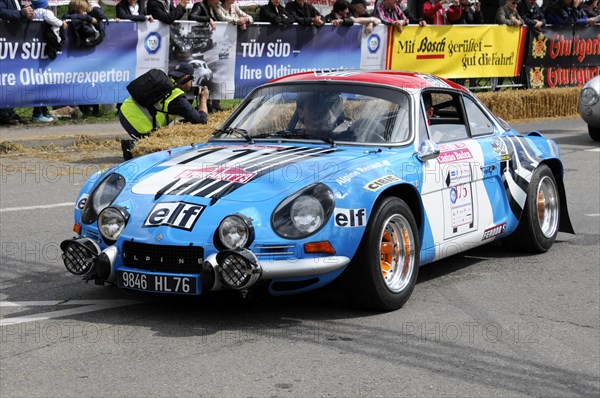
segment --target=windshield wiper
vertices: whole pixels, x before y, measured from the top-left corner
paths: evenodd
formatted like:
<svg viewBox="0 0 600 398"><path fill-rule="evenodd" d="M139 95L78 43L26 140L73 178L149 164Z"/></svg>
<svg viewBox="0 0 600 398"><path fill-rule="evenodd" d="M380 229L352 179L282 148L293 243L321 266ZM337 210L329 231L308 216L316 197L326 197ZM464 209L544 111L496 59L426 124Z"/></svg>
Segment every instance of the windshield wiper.
<svg viewBox="0 0 600 398"><path fill-rule="evenodd" d="M244 138L248 143L253 144L254 144L254 141L247 132L246 130L239 128L235 128L229 127L225 129L219 129L214 132L213 135L214 136L218 134L231 134L235 133Z"/></svg>
<svg viewBox="0 0 600 398"><path fill-rule="evenodd" d="M297 132L286 130L282 130L280 131L261 135L254 138L264 138L276 136L287 138L302 138L317 139L326 143L332 146L332 147L336 147L336 143L332 138L328 137L324 137L319 135L306 133L302 131L297 131Z"/></svg>

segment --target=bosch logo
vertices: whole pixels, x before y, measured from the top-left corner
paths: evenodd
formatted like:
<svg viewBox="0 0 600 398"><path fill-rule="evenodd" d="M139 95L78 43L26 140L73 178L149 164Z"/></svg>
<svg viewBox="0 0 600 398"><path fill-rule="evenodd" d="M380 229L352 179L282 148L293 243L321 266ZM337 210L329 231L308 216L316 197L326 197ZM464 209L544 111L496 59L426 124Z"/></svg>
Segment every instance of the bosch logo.
<svg viewBox="0 0 600 398"><path fill-rule="evenodd" d="M369 52L373 54L374 53L375 53L379 50L380 46L381 40L378 34L372 34L368 37L367 42L367 47Z"/></svg>
<svg viewBox="0 0 600 398"><path fill-rule="evenodd" d="M156 32L152 32L148 34L144 40L144 47L149 54L153 54L157 53L160 48L161 44L161 36Z"/></svg>
<svg viewBox="0 0 600 398"><path fill-rule="evenodd" d="M150 227L167 226L191 231L200 215L206 206L180 202L163 202L155 205L144 222L143 227L146 228Z"/></svg>

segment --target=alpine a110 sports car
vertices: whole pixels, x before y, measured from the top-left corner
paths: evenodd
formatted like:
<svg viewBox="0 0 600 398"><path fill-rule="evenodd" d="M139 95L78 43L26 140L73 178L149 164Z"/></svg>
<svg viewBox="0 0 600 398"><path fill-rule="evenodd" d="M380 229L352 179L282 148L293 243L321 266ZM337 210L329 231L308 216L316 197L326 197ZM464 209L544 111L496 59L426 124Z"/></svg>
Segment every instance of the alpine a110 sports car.
<svg viewBox="0 0 600 398"><path fill-rule="evenodd" d="M92 176L82 189L75 206L75 237L61 243L65 266L70 272L101 284L108 282L123 288L150 292L191 295L226 289L247 294L260 291L276 295L300 293L326 285L338 278L351 299L371 309L392 310L401 307L412 293L420 266L501 238L510 248L540 253L550 249L559 231L573 232L567 209L558 144L536 132L521 135L495 116L466 89L445 79L417 73L345 71L304 73L279 78L252 91L207 143L166 150L137 158Z"/></svg>

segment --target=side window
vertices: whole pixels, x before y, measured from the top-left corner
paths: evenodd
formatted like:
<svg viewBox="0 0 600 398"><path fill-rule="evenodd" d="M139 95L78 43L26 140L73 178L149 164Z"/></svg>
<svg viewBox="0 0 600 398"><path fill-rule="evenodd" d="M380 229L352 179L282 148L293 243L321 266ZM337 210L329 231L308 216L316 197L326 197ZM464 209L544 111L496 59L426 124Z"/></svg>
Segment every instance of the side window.
<svg viewBox="0 0 600 398"><path fill-rule="evenodd" d="M460 94L448 92L427 91L422 94L423 107L426 111L427 121L429 125L429 136L432 141L438 143L454 141L468 138L467 130L461 110Z"/></svg>
<svg viewBox="0 0 600 398"><path fill-rule="evenodd" d="M471 99L465 96L464 99L465 108L470 128L471 134L474 138L475 136L488 135L494 133L494 126L490 119L486 116L477 104Z"/></svg>

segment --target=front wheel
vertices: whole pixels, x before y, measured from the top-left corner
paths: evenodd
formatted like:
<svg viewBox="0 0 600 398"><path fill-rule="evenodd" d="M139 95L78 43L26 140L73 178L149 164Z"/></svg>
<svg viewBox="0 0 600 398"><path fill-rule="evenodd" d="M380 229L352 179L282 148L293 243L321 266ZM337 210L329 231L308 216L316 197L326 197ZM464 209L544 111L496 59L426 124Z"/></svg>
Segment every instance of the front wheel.
<svg viewBox="0 0 600 398"><path fill-rule="evenodd" d="M540 253L548 251L554 243L559 230L560 199L555 179L553 174L547 165L541 165L535 171L528 187L525 205L519 224L515 232L506 238L504 242L509 248L527 252Z"/></svg>
<svg viewBox="0 0 600 398"><path fill-rule="evenodd" d="M588 125L588 131L591 138L595 141L600 141L600 127L594 127L590 125Z"/></svg>
<svg viewBox="0 0 600 398"><path fill-rule="evenodd" d="M410 296L414 288L418 274L420 246L415 219L409 207L403 200L389 196L376 204L362 240L358 250L348 270L348 280L347 293L350 298L361 306L372 309L386 311L395 310L403 306Z"/></svg>

